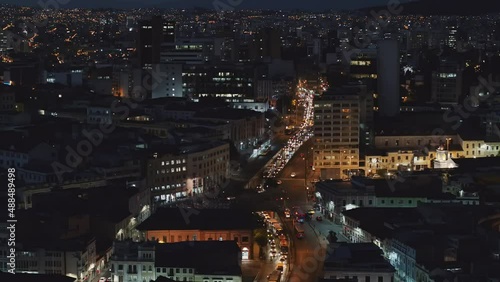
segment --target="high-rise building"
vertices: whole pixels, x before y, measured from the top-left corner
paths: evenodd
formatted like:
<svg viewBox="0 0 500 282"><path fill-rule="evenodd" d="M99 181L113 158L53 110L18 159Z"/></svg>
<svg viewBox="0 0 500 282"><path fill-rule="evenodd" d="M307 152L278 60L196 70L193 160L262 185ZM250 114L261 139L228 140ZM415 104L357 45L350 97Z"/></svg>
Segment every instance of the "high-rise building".
<svg viewBox="0 0 500 282"><path fill-rule="evenodd" d="M438 70L432 73L432 101L434 102L448 104L453 104L458 102L461 94L462 74L462 70L459 65L457 61L449 58L442 58L439 65Z"/></svg>
<svg viewBox="0 0 500 282"><path fill-rule="evenodd" d="M378 83L379 111L381 115L390 117L399 114L400 108L400 58L399 54L398 41L393 39L385 39L378 42L377 59L377 68L378 76L377 74Z"/></svg>
<svg viewBox="0 0 500 282"><path fill-rule="evenodd" d="M256 60L269 59L281 59L281 41L279 32L277 29L269 28L263 28L257 35L253 40L252 49L252 59Z"/></svg>
<svg viewBox="0 0 500 282"><path fill-rule="evenodd" d="M160 64L162 45L175 45L175 22L166 21L160 16L155 16L150 19L140 21L138 26L139 32L139 37L137 51L138 49L138 56L140 68L143 70L143 83L149 85L153 85L154 81L152 81L153 73L153 65ZM146 97L152 97L152 89L148 89L151 87L144 87L146 90Z"/></svg>
<svg viewBox="0 0 500 282"><path fill-rule="evenodd" d="M322 179L344 179L354 175L358 174L360 165L360 143L365 141L360 139L363 132L362 125L372 118L366 113L361 113L367 109L366 99L368 94L364 85L350 85L332 89L326 92L314 101L314 165L315 169L320 170L320 175Z"/></svg>
<svg viewBox="0 0 500 282"><path fill-rule="evenodd" d="M151 69L152 65L160 62L161 45L166 43L175 44L175 22L165 21L160 16L156 16L151 19L145 20L139 22L139 32L138 51L140 64L143 69Z"/></svg>

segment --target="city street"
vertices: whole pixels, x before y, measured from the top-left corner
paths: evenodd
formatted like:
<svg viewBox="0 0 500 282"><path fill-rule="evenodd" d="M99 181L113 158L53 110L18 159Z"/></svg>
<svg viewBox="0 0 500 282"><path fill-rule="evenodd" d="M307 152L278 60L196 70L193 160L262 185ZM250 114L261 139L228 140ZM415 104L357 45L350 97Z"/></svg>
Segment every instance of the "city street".
<svg viewBox="0 0 500 282"><path fill-rule="evenodd" d="M262 193L244 193L237 198L237 206L246 207L256 210L275 210L280 213L280 217L284 218L283 209L298 206L307 211L313 207L312 196L313 184L310 182L316 178L312 165L312 141L308 137L312 116L312 100L307 100L309 96L305 95L303 105L307 107L303 111L304 116L303 123L300 130L289 140L272 165L268 175L280 181L273 187L269 187ZM326 236L330 230L334 231L340 228L334 226L328 222L307 222L303 223L305 237L301 239L296 239L292 218L285 220L284 227L291 239L290 246L289 269L285 269L283 281L317 281L318 275L322 269L327 242ZM276 268L275 263L267 259L262 264L261 270L254 281L267 281L267 276Z"/></svg>

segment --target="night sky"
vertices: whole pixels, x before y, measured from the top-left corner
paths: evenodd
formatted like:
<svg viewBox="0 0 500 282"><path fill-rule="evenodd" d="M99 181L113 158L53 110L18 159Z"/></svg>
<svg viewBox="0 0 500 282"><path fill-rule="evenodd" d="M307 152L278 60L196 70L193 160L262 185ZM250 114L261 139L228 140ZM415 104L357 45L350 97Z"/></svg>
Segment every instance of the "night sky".
<svg viewBox="0 0 500 282"><path fill-rule="evenodd" d="M285 10L294 9L319 10L330 9L354 9L366 7L387 5L390 0L54 0L62 3L69 2L66 4L61 4L61 8L72 8L76 7L89 8L135 8L142 7L179 8L186 8L199 7L215 9L214 2L219 1L223 3L242 3L234 6L237 9L270 9L277 10L281 9ZM30 0L0 0L0 3L35 6L38 1ZM400 2L407 2L407 0L400 0ZM40 2L44 3L48 1L43 0Z"/></svg>

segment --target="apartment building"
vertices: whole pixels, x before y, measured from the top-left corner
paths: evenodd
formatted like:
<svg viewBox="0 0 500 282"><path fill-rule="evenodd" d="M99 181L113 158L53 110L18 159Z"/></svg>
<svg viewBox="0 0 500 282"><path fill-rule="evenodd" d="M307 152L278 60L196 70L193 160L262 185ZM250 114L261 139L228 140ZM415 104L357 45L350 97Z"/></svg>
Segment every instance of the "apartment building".
<svg viewBox="0 0 500 282"><path fill-rule="evenodd" d="M242 274L240 265L241 261L241 253L236 243L232 241L206 241L171 243L159 243L150 241L148 242L136 243L129 241L114 243L114 253L111 259L111 273L113 282L124 281L153 281L161 277L171 279L171 281L199 281L208 282L225 281L242 282Z"/></svg>
<svg viewBox="0 0 500 282"><path fill-rule="evenodd" d="M214 209L206 209L200 210L180 208L160 208L152 215L136 228L143 234L143 240L153 241L157 241L161 243L196 242L201 241L226 241L230 240L236 242L240 248L242 260L253 259L256 245L254 247L253 230L260 226L251 213L242 210Z"/></svg>
<svg viewBox="0 0 500 282"><path fill-rule="evenodd" d="M321 179L343 179L358 174L360 163L360 137L365 138L366 133L363 129L367 119L366 110L367 94L366 87L362 85L350 85L334 89L325 93L314 101L314 167L320 170Z"/></svg>
<svg viewBox="0 0 500 282"><path fill-rule="evenodd" d="M156 206L163 205L183 200L188 198L219 187L226 181L229 171L229 144L226 142L219 141L217 142L207 143L165 147L152 150L147 165L147 185L150 189L153 202Z"/></svg>

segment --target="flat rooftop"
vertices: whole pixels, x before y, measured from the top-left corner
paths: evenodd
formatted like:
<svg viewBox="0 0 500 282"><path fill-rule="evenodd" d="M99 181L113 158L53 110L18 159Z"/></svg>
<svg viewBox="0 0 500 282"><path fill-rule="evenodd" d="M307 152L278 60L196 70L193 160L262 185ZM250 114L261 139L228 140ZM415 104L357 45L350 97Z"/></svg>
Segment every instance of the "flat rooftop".
<svg viewBox="0 0 500 282"><path fill-rule="evenodd" d="M237 209L208 209L180 208L160 208L152 215L137 227L138 230L146 231L151 230L252 230L257 227L257 220L253 213L249 211Z"/></svg>

